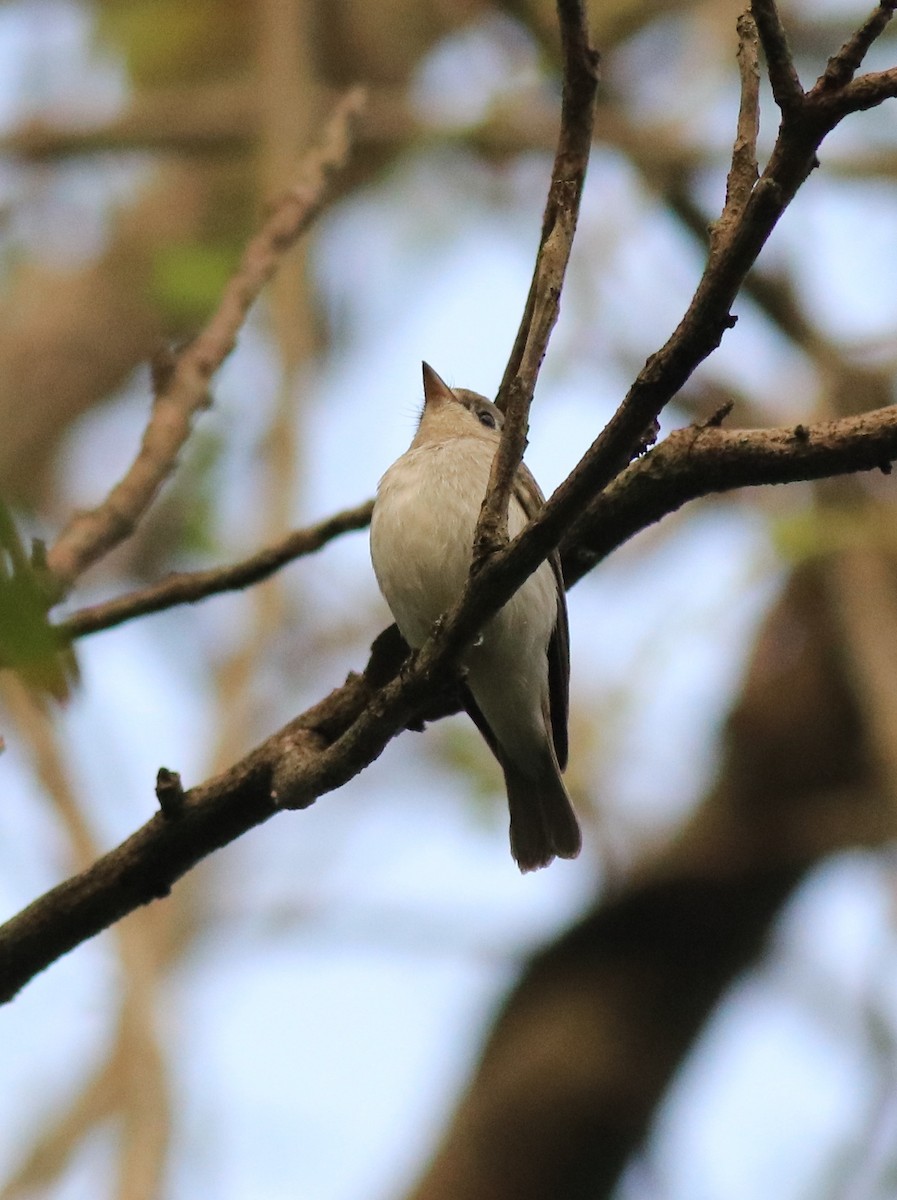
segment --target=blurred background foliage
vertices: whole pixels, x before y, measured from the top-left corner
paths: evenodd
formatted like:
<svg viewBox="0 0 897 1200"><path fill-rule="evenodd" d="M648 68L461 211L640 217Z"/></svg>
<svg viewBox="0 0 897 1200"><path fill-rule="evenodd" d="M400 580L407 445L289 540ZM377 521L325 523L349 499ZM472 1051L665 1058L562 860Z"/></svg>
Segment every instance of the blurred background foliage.
<svg viewBox="0 0 897 1200"><path fill-rule="evenodd" d="M170 896L59 963L0 1016L0 1197L278 1197L476 1197L893 1195L897 1125L893 834L897 795L893 481L882 476L706 500L640 536L571 594L574 671L570 783L587 830L583 859L521 881L509 859L498 773L470 727L458 719L398 740L371 771L306 813L280 818L197 870ZM0 494L10 508L0 579L0 642L24 594L28 650L51 680L0 674L0 910L7 915L132 831L153 812L152 778L163 761L193 783L233 760L358 665L388 616L374 589L363 538L353 535L253 591L148 619L80 643L81 684L62 708L47 701L66 676L25 547L104 495L134 454L150 406L149 360L196 333L266 204L288 185L341 87L364 82L370 103L340 196L257 306L172 481L134 537L79 584L72 606L121 592L170 570L233 560L299 524L365 498L411 436L423 357L454 383L494 392L524 299L549 171L560 96L554 6L547 0L8 0L0 9ZM593 1L589 14L604 63L596 145L564 306L534 410L529 460L547 491L561 480L613 410L631 377L676 324L700 271L707 226L720 209L738 97L732 0ZM823 147L822 164L785 218L738 303L739 325L679 397L666 426L705 419L731 398L734 425L786 424L891 404L897 355L897 108L854 117ZM851 0L789 0L781 9L806 84L866 12ZM515 991L474 1069L488 1022L515 981ZM887 34L868 65L893 65L897 43ZM765 92L762 144L771 145L776 111Z"/></svg>

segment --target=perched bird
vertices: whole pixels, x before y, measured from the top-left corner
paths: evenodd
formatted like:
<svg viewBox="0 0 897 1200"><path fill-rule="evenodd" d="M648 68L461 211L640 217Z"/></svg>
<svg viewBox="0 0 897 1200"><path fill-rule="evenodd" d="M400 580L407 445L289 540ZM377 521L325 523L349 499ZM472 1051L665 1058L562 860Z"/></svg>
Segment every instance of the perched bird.
<svg viewBox="0 0 897 1200"><path fill-rule="evenodd" d="M568 624L559 555L543 563L490 621L463 657L465 707L503 768L509 802L511 851L522 872L548 865L554 857L575 858L581 847L581 833L560 772L566 766L569 677ZM385 473L379 484L371 524L371 554L377 581L405 640L414 648L422 646L437 620L459 599L470 568L475 528L500 437L503 415L492 402L472 391L451 388L424 362L424 407L412 446ZM509 533L514 537L545 501L530 471L522 464L516 476L509 509Z"/></svg>

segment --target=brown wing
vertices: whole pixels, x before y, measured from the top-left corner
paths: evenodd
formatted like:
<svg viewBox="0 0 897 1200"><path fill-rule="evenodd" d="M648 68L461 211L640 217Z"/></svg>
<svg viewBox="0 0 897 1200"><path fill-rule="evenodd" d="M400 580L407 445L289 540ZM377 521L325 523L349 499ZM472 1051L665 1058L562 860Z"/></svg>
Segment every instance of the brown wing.
<svg viewBox="0 0 897 1200"><path fill-rule="evenodd" d="M464 709L486 742L493 755L504 768L505 760L503 753L491 729L476 702L467 684L462 682L461 689L461 698Z"/></svg>
<svg viewBox="0 0 897 1200"><path fill-rule="evenodd" d="M568 759L569 668L569 630L564 585L559 554L555 552L549 560L555 575L557 591L557 618L548 649L549 685L549 699L553 739L559 767L563 772L566 768Z"/></svg>
<svg viewBox="0 0 897 1200"><path fill-rule="evenodd" d="M568 759L569 667L569 630L563 577L559 552L555 551L548 559L555 577L557 598L556 621L548 648L549 688L550 715L553 740L559 767L563 771L566 767ZM525 464L521 464L515 481L514 494L529 521L544 504L544 498L534 478Z"/></svg>

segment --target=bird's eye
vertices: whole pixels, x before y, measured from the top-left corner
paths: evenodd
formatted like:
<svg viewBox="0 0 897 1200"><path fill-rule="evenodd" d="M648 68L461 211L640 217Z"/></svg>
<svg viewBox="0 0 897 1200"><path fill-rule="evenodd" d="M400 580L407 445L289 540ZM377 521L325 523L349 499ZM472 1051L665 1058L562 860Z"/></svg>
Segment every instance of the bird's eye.
<svg viewBox="0 0 897 1200"><path fill-rule="evenodd" d="M494 429L496 428L496 422L494 414L485 409L480 409L477 414L479 420L482 425L489 428Z"/></svg>

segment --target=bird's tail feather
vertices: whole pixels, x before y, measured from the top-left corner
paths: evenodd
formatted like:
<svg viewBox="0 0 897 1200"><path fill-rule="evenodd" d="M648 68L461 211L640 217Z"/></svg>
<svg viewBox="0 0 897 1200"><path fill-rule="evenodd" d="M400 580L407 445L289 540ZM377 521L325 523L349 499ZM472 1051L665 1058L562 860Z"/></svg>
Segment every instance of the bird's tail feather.
<svg viewBox="0 0 897 1200"><path fill-rule="evenodd" d="M556 857L571 859L577 856L581 848L581 833L572 805L561 776L556 755L550 746L546 745L534 770L524 771L509 761L466 683L462 688L465 708L501 765L505 778L510 814L510 835L512 855L523 873L546 866Z"/></svg>
<svg viewBox="0 0 897 1200"><path fill-rule="evenodd" d="M536 778L526 775L510 764L503 763L510 811L510 836L512 855L523 873L546 866L556 857L571 859L577 856L581 848L581 832L568 794L556 765L550 760Z"/></svg>

